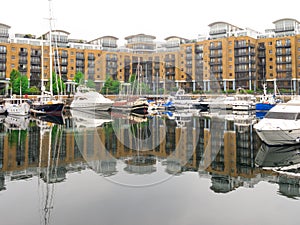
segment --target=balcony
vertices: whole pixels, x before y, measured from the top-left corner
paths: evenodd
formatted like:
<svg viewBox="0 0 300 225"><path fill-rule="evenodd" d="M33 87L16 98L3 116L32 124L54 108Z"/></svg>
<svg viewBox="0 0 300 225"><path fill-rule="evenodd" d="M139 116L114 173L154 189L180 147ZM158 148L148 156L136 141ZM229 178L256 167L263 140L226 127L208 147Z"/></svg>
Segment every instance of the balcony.
<svg viewBox="0 0 300 225"><path fill-rule="evenodd" d="M212 58L217 58L222 57L222 53L213 53L215 54L210 54L209 57Z"/></svg>
<svg viewBox="0 0 300 225"><path fill-rule="evenodd" d="M218 45L214 46L215 45L210 45L209 49L212 50L221 50L222 49L222 45Z"/></svg>
<svg viewBox="0 0 300 225"><path fill-rule="evenodd" d="M295 27L293 26L289 26L287 27L283 27L275 28L275 32L281 32L294 31L295 29Z"/></svg>
<svg viewBox="0 0 300 225"><path fill-rule="evenodd" d="M234 47L235 49L244 48L248 48L248 45L245 43L235 43Z"/></svg>
<svg viewBox="0 0 300 225"><path fill-rule="evenodd" d="M211 30L209 33L209 35L213 35L226 34L227 32L227 30L225 29L221 29L219 30Z"/></svg>
<svg viewBox="0 0 300 225"><path fill-rule="evenodd" d="M6 65L5 64L1 64L0 62L0 70L1 72L6 71Z"/></svg>
<svg viewBox="0 0 300 225"><path fill-rule="evenodd" d="M31 68L30 71L32 73L40 73L41 72L41 68Z"/></svg>
<svg viewBox="0 0 300 225"><path fill-rule="evenodd" d="M9 34L7 33L0 33L0 37L3 38L9 38Z"/></svg>
<svg viewBox="0 0 300 225"><path fill-rule="evenodd" d="M203 53L203 48L197 47L195 49L195 53Z"/></svg>
<svg viewBox="0 0 300 225"><path fill-rule="evenodd" d="M292 72L292 68L282 68L280 69L276 69L277 74L278 73L287 72Z"/></svg>
<svg viewBox="0 0 300 225"><path fill-rule="evenodd" d="M20 51L19 54L19 56L27 56L28 54L28 52L26 51Z"/></svg>
<svg viewBox="0 0 300 225"><path fill-rule="evenodd" d="M24 59L22 58L19 59L19 64L27 64L28 62L27 58Z"/></svg>
<svg viewBox="0 0 300 225"><path fill-rule="evenodd" d="M80 59L83 60L84 58L84 54L79 54L77 53L76 55L76 59Z"/></svg>
<svg viewBox="0 0 300 225"><path fill-rule="evenodd" d="M19 66L18 68L19 72L27 72L27 67L25 66Z"/></svg>
<svg viewBox="0 0 300 225"><path fill-rule="evenodd" d="M40 57L41 55L41 51L39 50L32 50L30 55L32 56L30 57Z"/></svg>
<svg viewBox="0 0 300 225"><path fill-rule="evenodd" d="M68 58L68 52L63 51L61 54L61 58Z"/></svg>
<svg viewBox="0 0 300 225"><path fill-rule="evenodd" d="M35 60L31 60L30 64L31 62L31 65L40 65L41 64L41 60L37 59ZM27 64L27 62L25 63L21 63L19 60L20 64ZM26 61L27 61L27 60L26 59Z"/></svg>
<svg viewBox="0 0 300 225"><path fill-rule="evenodd" d="M88 60L95 60L95 56L93 54L89 54L88 56Z"/></svg>
<svg viewBox="0 0 300 225"><path fill-rule="evenodd" d="M222 60L217 60L219 61L210 61L209 65L212 65L210 66L215 65L222 65Z"/></svg>

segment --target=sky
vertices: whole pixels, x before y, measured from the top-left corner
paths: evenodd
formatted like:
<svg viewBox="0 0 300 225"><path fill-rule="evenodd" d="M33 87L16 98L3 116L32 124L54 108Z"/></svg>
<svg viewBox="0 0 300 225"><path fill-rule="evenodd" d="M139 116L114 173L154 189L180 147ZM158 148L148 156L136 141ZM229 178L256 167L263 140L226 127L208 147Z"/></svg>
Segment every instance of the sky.
<svg viewBox="0 0 300 225"><path fill-rule="evenodd" d="M157 41L164 41L165 37L176 36L189 39L197 39L198 34L204 34L209 32L209 24L220 21L226 22L242 28L250 28L254 30L262 32L266 29L270 28L274 28L273 22L279 19L286 18L292 18L300 21L300 10L298 1L294 0L287 0L278 2L271 0L251 0L247 1L229 0L155 0L148 1L134 0L86 0L82 1L66 0L51 0L52 7L53 23L53 28L66 31L70 33L69 38L81 39L89 41L106 35L110 35L119 38L118 45L125 43L124 38L131 35L142 33L155 36ZM0 23L11 26L10 34L21 33L39 35L46 33L49 29L49 0L8 0L6 1L1 1L0 7L1 11L0 16Z"/></svg>

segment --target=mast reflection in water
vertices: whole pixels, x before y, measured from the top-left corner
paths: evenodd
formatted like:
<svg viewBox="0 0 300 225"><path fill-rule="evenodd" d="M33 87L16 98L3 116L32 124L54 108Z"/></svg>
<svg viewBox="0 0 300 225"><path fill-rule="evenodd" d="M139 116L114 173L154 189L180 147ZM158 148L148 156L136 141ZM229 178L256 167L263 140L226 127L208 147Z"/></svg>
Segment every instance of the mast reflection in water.
<svg viewBox="0 0 300 225"><path fill-rule="evenodd" d="M256 190L255 186L261 183L279 186L278 195L298 200L300 196L298 167L299 159L299 148L295 146L291 147L271 148L262 144L253 129L256 119L249 115L239 116L209 115L197 116L178 111L175 117L164 115L142 117L129 114L107 113L90 113L71 111L63 117L22 118L19 125L11 125L5 117L0 124L0 209L8 210L6 196L15 195L16 191L21 192L26 190L24 180L37 186L25 192L35 199L34 194L39 196L39 215L42 219L37 222L35 215L28 222L32 224L58 224L63 217L60 213L66 211L66 205L77 212L64 219L73 224L83 224L71 218L85 215L87 211L78 212L92 200L98 201L96 196L108 194L113 202L118 204L117 194L128 191L128 195L145 193L143 188L149 191L149 196L155 190L161 190L164 197L156 200L177 201L183 193L188 200L193 195L200 195L207 201L223 201L217 194L235 193L235 190L242 188ZM21 202L16 198L18 205L32 207L31 202ZM93 216L87 219L90 224L96 224L97 218ZM89 187L91 198L80 191ZM178 193L170 200L167 195L174 192ZM168 224L168 218L161 215L161 219ZM73 198L77 199L78 205L71 204ZM234 196L228 198L233 202L237 201ZM99 175L107 183L99 182ZM114 199L111 192L118 190ZM243 221L238 216L233 221ZM191 210L195 208L190 199L187 203L193 205ZM138 210L145 216L147 211ZM180 211L174 216L181 218ZM214 223L219 220L215 218L210 218ZM266 186L265 193L271 194ZM289 201L281 203L290 206ZM208 185L207 190L203 189L203 185ZM241 194L248 195L243 191L236 194ZM193 220L198 221L195 213ZM89 179L89 184L83 181ZM277 200L276 194L272 197ZM101 207L104 212L109 212ZM134 187L135 192L130 191ZM203 206L198 206L203 210ZM78 196L73 195L77 192Z"/></svg>

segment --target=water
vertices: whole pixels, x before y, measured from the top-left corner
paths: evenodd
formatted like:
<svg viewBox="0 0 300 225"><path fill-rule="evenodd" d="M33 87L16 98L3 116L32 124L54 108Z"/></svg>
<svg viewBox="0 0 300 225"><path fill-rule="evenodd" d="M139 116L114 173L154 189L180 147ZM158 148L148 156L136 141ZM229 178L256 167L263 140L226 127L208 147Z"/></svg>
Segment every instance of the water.
<svg viewBox="0 0 300 225"><path fill-rule="evenodd" d="M188 113L179 114L168 117L167 115L144 118L118 113L87 114L80 112L71 112L62 118L51 118L12 120L15 118L3 118L0 127L0 224L6 225L31 224L79 225L114 224L247 224L299 224L300 219L298 215L300 204L299 170L296 166L299 162L300 146L272 148L261 143L253 128L254 118L247 115L235 117L229 115L195 116Z"/></svg>

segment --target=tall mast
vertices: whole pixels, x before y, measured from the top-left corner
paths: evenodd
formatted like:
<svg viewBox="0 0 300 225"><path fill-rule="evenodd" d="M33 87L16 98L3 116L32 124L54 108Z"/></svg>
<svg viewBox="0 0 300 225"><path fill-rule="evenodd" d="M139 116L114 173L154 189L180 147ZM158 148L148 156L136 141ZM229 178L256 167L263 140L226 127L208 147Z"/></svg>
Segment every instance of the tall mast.
<svg viewBox="0 0 300 225"><path fill-rule="evenodd" d="M52 78L52 72L53 68L51 67L53 67L52 62L53 53L52 52L52 20L53 20L52 16L52 12L51 7L52 7L51 0L47 0L49 1L49 29L50 27L49 36L49 57L50 57L49 61L50 65L49 64L50 72L50 91L51 95L53 95Z"/></svg>

